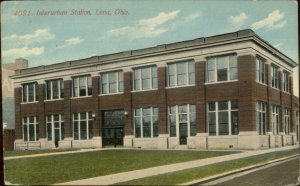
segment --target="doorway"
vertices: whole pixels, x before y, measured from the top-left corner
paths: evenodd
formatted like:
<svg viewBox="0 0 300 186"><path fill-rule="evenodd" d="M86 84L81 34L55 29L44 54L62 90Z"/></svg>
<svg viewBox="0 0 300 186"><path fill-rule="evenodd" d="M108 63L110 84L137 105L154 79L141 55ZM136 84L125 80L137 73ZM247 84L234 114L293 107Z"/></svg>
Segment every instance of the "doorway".
<svg viewBox="0 0 300 186"><path fill-rule="evenodd" d="M187 143L187 138L188 134L187 123L180 123L179 126L179 144L182 145L186 145Z"/></svg>
<svg viewBox="0 0 300 186"><path fill-rule="evenodd" d="M102 146L105 147L112 147L123 146L124 130L124 111L122 110L111 110L107 111L103 111L102 114L103 118L102 123L103 123L102 134Z"/></svg>

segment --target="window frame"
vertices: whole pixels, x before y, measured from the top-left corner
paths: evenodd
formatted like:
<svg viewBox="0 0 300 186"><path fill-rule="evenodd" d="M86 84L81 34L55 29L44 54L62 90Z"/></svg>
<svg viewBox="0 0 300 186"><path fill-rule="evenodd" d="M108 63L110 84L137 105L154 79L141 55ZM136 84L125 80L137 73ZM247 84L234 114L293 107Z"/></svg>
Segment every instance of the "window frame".
<svg viewBox="0 0 300 186"><path fill-rule="evenodd" d="M38 116L27 116L22 118L22 138L24 142L34 142L39 141L39 127ZM30 125L33 125L34 127L34 141L30 140ZM32 123L30 123L30 119L28 118L32 117L34 118L34 122ZM26 125L27 133L27 134L26 135L24 130L24 129ZM25 135L28 137L25 140ZM25 121L26 119L26 123ZM38 130L38 134L37 132Z"/></svg>
<svg viewBox="0 0 300 186"><path fill-rule="evenodd" d="M100 95L106 95L115 94L119 94L124 93L124 72L122 70L118 70L116 71L112 71L100 73L99 89ZM111 74L116 74L116 92L111 93L110 91L110 87L109 76ZM107 93L104 93L102 88L104 83L103 82L104 76L108 76L106 77L106 81L105 85L108 87L106 87ZM122 82L122 90L120 90L120 86ZM120 78L122 76L123 81L120 81ZM121 73L121 76L120 75Z"/></svg>
<svg viewBox="0 0 300 186"><path fill-rule="evenodd" d="M134 132L134 137L137 138L145 138L143 139L152 138L157 138L159 135L159 129L158 112L158 108L156 107L149 107L145 108L137 108L133 109L133 114ZM148 137L144 137L144 123L143 118L149 116L150 116L150 136ZM139 118L140 124L140 136L137 136L136 129L136 118ZM156 117L157 119L157 126L158 130L156 135L155 133L154 118ZM150 115L145 116L143 112L144 109L150 109ZM139 110L140 115L138 117L136 114L135 110ZM155 109L157 109L157 115L155 115L154 110Z"/></svg>
<svg viewBox="0 0 300 186"><path fill-rule="evenodd" d="M45 125L46 131L46 137L47 141L54 141L55 140L54 137L54 133L53 131L58 128L56 127L55 126L55 122L58 122L59 124L59 131L60 129L59 137L59 141L63 140L64 138L64 115L62 114L51 114L51 115L47 115L45 120L46 126ZM49 131L48 130L48 124L52 125L51 126L51 139L49 140L49 136L48 135ZM58 115L59 119L58 121L54 120L54 116L57 115ZM48 117L49 116L51 117L51 119L49 122Z"/></svg>
<svg viewBox="0 0 300 186"><path fill-rule="evenodd" d="M92 112L77 112L72 114L72 130L73 140L92 140L93 138L93 128L94 120L93 122ZM85 122L86 128L86 139L82 139L81 130L81 122ZM78 122L77 125L78 135L78 139L75 139L75 132L74 127L75 121ZM86 119L81 119L81 114L85 114L86 115ZM91 125L91 137L90 135L90 131L89 124L90 120L92 122ZM78 115L77 120L74 119L76 114ZM90 115L91 117L88 116Z"/></svg>
<svg viewBox="0 0 300 186"><path fill-rule="evenodd" d="M64 83L63 79L55 79L51 80L47 80L45 86L45 100L49 101L52 100L59 100L64 98ZM58 98L53 99L53 81L58 81ZM50 97L48 100L48 83L50 83Z"/></svg>
<svg viewBox="0 0 300 186"><path fill-rule="evenodd" d="M167 66L167 88L185 87L186 86L194 86L195 84L195 61L193 60L187 60L185 61L176 62L168 63ZM185 68L185 72L183 75L187 76L186 77L185 81L186 83L182 85L179 84L178 75L182 75L183 74L178 74L177 66L181 64L184 64L186 69ZM174 75L171 76L174 76L174 85L171 85L170 80L170 68L173 64L174 66ZM192 69L189 68L191 63L192 63ZM194 76L193 77L193 79L190 79L190 75Z"/></svg>
<svg viewBox="0 0 300 186"><path fill-rule="evenodd" d="M207 84L212 83L220 83L233 81L237 81L238 79L238 68L237 55L235 54L228 54L224 55L214 56L206 58L206 82ZM221 58L225 58L225 63L226 68L223 69L226 69L226 80L218 80L218 71L221 69L218 69L218 60ZM231 78L232 73L234 72L233 69L237 70L236 71L236 78ZM231 66L231 58L235 58L234 59L235 66ZM209 63L213 63L213 68L215 69L209 69ZM208 72L212 72L213 74L213 80L210 80L210 73Z"/></svg>
<svg viewBox="0 0 300 186"><path fill-rule="evenodd" d="M93 96L92 95L92 79L91 75L82 75L80 76L76 76L72 77L72 98L87 97ZM85 78L85 95L80 96L80 82L81 78ZM78 79L77 84L77 85L75 88L75 79ZM89 85L89 81L88 79L90 78L91 85ZM89 88L91 89L91 93L89 95ZM77 92L77 97L76 95ZM74 89L76 88L76 90Z"/></svg>
<svg viewBox="0 0 300 186"><path fill-rule="evenodd" d="M256 82L264 84L266 84L266 67L265 69L266 60L263 58L259 56L256 56ZM263 67L263 69L260 68Z"/></svg>
<svg viewBox="0 0 300 186"><path fill-rule="evenodd" d="M288 135L291 133L291 110L288 108L284 108L283 111L283 123L284 133Z"/></svg>
<svg viewBox="0 0 300 186"><path fill-rule="evenodd" d="M291 91L290 82L291 81L290 78L290 73L285 71L283 71L282 76L282 88L283 86L282 91L288 93L292 92Z"/></svg>
<svg viewBox="0 0 300 186"><path fill-rule="evenodd" d="M38 102L38 96L37 92L38 88L38 83L36 82L32 82L30 83L22 84L22 103L31 103ZM33 101L29 101L29 85L33 85ZM25 102L24 95L26 95L26 100Z"/></svg>
<svg viewBox="0 0 300 186"><path fill-rule="evenodd" d="M236 134L233 134L232 129L233 125L232 116L232 112L236 112L239 113L238 100L236 99L232 100L228 100L212 101L207 102L207 125L207 132L209 136L235 136L239 134L239 121L237 124L237 129L238 129ZM221 112L227 112L228 122L228 134L220 134L219 128L220 130L219 123L219 113ZM209 117L210 113L214 113L215 117L215 135L211 135L210 133L209 126ZM219 103L222 102L227 102L227 109L219 109ZM232 108L232 102L234 102L234 100L237 104L237 108ZM215 104L214 105L214 110L210 110L209 105L211 103ZM239 114L238 116L238 122L239 120Z"/></svg>
<svg viewBox="0 0 300 186"><path fill-rule="evenodd" d="M134 91L143 91L154 90L158 89L158 75L157 66L153 65L149 66L145 66L141 67L133 68L132 89ZM150 85L149 88L145 89L143 88L143 84L142 71L143 69L147 69L149 73L149 78L147 78L149 82L147 83ZM139 89L137 89L136 80L139 80ZM153 70L156 71L156 77L154 76L153 75ZM139 75L139 78L136 78L136 71ZM156 78L156 86L154 86L153 80L154 82Z"/></svg>
<svg viewBox="0 0 300 186"><path fill-rule="evenodd" d="M256 114L257 112L256 119L256 128L259 135L265 135L267 131L266 130L266 103L262 101L257 101L256 106ZM260 116L262 118L264 118L264 123L260 122L259 121Z"/></svg>
<svg viewBox="0 0 300 186"><path fill-rule="evenodd" d="M279 85L279 67L276 66L272 64L270 68L271 80L271 82L270 83L272 88L278 89L280 88Z"/></svg>
<svg viewBox="0 0 300 186"><path fill-rule="evenodd" d="M280 131L279 129L280 123L279 117L280 113L280 107L274 104L272 104L271 107L271 119L272 133L275 135L279 134L279 130Z"/></svg>
<svg viewBox="0 0 300 186"><path fill-rule="evenodd" d="M187 137L196 136L197 134L197 126L196 109L196 104L183 104L181 105L176 105L168 106L168 131L169 137L173 138L178 137L179 137L179 127L180 123L187 123ZM196 130L195 135L191 135L191 115L194 114L195 114L195 122ZM170 120L170 116L175 116L175 136L171 135L171 131L170 126L171 128ZM187 118L188 119L184 122L180 122L179 117L180 114L186 114ZM179 109L177 109L181 106L186 106L186 112L184 113L179 113ZM190 112L190 109L192 106L195 107L195 112ZM171 113L171 109L174 108L175 108L175 113Z"/></svg>

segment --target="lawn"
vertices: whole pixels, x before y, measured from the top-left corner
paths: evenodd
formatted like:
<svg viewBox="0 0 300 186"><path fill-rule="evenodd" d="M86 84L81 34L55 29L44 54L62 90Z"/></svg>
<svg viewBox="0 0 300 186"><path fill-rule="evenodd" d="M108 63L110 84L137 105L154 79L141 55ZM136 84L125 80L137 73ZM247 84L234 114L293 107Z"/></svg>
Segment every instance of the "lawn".
<svg viewBox="0 0 300 186"><path fill-rule="evenodd" d="M184 170L171 173L164 174L156 176L148 177L130 181L117 184L119 185L170 185L181 184L196 180L210 176L241 168L261 163L280 158L291 155L298 154L299 150L295 148L294 150L282 151L269 153L267 154L254 156L246 158L219 163L202 167Z"/></svg>
<svg viewBox="0 0 300 186"><path fill-rule="evenodd" d="M45 185L69 181L93 177L128 171L146 168L163 165L200 159L230 154L234 153L238 153L238 151L189 151L167 150L105 150L101 151L96 151L71 154L29 158L9 160L5 160L4 164L5 176L6 180L12 183L18 184L33 185L31 184Z"/></svg>
<svg viewBox="0 0 300 186"><path fill-rule="evenodd" d="M54 149L52 150L21 150L17 151L19 150L11 151L4 151L4 157L6 157L21 156L26 155L38 154L49 153L59 152L70 151L74 151L74 149Z"/></svg>

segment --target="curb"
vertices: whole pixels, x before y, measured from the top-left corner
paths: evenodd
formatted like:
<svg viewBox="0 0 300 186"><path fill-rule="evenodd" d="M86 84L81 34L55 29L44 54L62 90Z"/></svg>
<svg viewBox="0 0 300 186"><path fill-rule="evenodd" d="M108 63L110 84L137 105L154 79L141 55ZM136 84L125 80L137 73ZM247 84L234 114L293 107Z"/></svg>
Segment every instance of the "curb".
<svg viewBox="0 0 300 186"><path fill-rule="evenodd" d="M219 174L215 175L200 179L189 182L183 183L178 185L193 185L197 184L198 185L205 184L205 183L213 181L218 179L221 178L235 174L240 173L264 166L279 162L289 159L296 158L294 157L299 157L299 154L295 154L297 155L293 155L277 159L268 161L266 162L257 164L234 170Z"/></svg>

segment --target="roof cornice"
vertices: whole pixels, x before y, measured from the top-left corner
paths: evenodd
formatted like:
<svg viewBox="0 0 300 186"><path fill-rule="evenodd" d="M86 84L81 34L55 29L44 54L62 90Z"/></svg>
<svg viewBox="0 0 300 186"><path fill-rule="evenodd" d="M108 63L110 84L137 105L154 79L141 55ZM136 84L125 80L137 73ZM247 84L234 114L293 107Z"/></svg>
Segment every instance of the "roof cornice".
<svg viewBox="0 0 300 186"><path fill-rule="evenodd" d="M267 42L260 38L255 32L250 29L246 29L235 32L218 35L213 36L204 38L204 37L191 40L167 44L158 45L154 47L147 48L122 52L99 56L95 56L88 58L70 61L49 65L45 65L41 66L18 70L15 71L15 75L10 77L14 78L18 78L35 75L49 73L49 72L74 69L84 67L104 64L129 60L154 56L186 51L216 46L224 45L232 43L248 41L252 40L253 41L265 49L269 52L281 59L289 65L293 67L297 66L297 63L296 63Z"/></svg>

